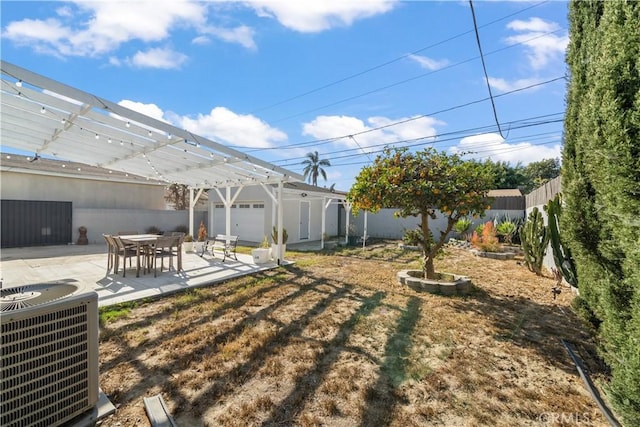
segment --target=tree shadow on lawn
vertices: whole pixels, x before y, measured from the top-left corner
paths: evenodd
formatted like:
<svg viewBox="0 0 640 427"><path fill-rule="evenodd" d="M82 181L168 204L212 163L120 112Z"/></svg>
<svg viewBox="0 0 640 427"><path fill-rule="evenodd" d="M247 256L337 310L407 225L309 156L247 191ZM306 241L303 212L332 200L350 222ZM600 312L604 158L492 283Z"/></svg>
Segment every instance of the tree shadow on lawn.
<svg viewBox="0 0 640 427"><path fill-rule="evenodd" d="M319 384L342 353L358 319L368 316L381 304L386 293L381 291L360 293L351 284L322 277L314 277L295 267L286 267L286 278L280 278L275 285L257 286L253 292L235 294L234 287L220 286L213 292L199 292L187 299L189 305L206 304L214 297L227 300L189 324L189 332L182 329L163 330L161 334L138 345L132 345L120 337L138 329L152 328L162 322L170 323L171 316L175 316L174 306L169 306L143 320L117 328L105 327L104 340L114 339L121 348L120 355L103 363L100 370L107 373L122 364L128 364L130 370L136 371L138 380L130 384L122 384L110 397L118 404L136 401L148 393L150 389L158 386L177 409L176 415L185 414L200 418L206 409L227 396L232 396L248 381L255 377L270 356L275 355L294 341L300 339L304 330L335 302L348 299L354 308L353 313L338 324L338 331L332 339L318 341L322 346L315 356L313 367L296 380L296 385L289 395L269 412L270 417L266 424L290 423L303 409L305 401L312 398ZM240 363L205 382L197 397L191 398L184 394L174 379L175 373L204 363L207 357L220 351L222 345L239 339L246 330L266 319L278 329L267 341L253 347ZM260 309L252 313L245 313L235 324L216 330L214 335L203 335L186 353L179 348L155 366L145 363L145 353L155 348L159 349L180 338L183 334L206 328L207 324L231 312L240 310L249 303L255 304L280 285L292 287L287 293L263 304ZM394 352L393 366L382 366L380 384L392 383L391 376L402 375L403 368L394 365L403 361L401 355L409 352L410 337L415 319L410 322L402 320L399 327L406 336L401 345L387 343L386 353ZM287 323L269 318L274 312L302 300L310 300L309 305L299 317ZM412 300L407 310L412 318L418 315L416 302ZM394 401L385 400L384 408L391 409ZM265 273L257 281L269 279L272 274ZM397 342L397 334L389 336L389 342ZM368 412L379 414L371 405ZM179 301L181 294L170 297ZM137 378L130 371L128 378Z"/></svg>
<svg viewBox="0 0 640 427"><path fill-rule="evenodd" d="M450 304L453 309L475 313L491 321L498 331L493 337L497 340L511 342L520 347L532 349L550 365L572 374L576 374L576 370L562 343L562 339L573 343L590 369L596 372L602 372L604 367L599 360L593 339L588 328L570 308L551 305L545 305L524 297L506 296L497 298L477 287L469 297L451 298Z"/></svg>

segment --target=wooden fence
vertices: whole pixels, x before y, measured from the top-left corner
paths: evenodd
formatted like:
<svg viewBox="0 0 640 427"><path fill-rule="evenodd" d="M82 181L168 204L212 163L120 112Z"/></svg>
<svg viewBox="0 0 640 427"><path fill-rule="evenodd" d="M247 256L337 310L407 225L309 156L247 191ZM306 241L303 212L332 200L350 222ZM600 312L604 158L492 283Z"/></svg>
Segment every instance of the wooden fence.
<svg viewBox="0 0 640 427"><path fill-rule="evenodd" d="M547 204L549 200L553 199L557 193L561 192L561 176L558 176L525 196L525 202L527 213L534 207L538 206L540 210L543 205Z"/></svg>

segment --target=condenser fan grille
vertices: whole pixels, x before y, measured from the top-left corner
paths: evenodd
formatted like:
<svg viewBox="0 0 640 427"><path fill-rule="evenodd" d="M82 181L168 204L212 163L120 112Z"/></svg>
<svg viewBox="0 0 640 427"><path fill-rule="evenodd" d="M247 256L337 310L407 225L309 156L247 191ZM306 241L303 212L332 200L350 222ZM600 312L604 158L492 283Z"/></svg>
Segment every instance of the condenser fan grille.
<svg viewBox="0 0 640 427"><path fill-rule="evenodd" d="M0 289L0 312L8 312L23 309L58 300L74 293L79 289L76 285L68 284L38 284L34 285L29 285Z"/></svg>
<svg viewBox="0 0 640 427"><path fill-rule="evenodd" d="M0 318L0 366L2 373L0 377L0 425L4 427L46 427L59 426L93 407L97 403L98 389L98 327L97 296L95 292L74 294L78 287L66 284L30 285L19 288L2 289L2 314Z"/></svg>

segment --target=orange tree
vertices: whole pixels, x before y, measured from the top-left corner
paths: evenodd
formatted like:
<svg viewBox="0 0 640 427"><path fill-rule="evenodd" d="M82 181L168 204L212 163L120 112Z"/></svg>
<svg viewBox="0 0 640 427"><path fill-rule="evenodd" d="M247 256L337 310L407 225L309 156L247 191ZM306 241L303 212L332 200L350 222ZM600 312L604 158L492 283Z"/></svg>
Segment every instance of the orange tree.
<svg viewBox="0 0 640 427"><path fill-rule="evenodd" d="M372 165L364 167L356 177L356 181L347 194L347 198L356 216L360 209L375 213L382 208L397 208L396 217L420 216L420 228L422 232L423 268L425 278L432 279L436 278L433 261L438 251L443 245L447 236L459 219L466 216L482 216L489 207L488 192L494 181L492 169L485 164L473 161L464 161L457 155L449 155L429 147L422 151L412 152L405 148L388 148L376 158ZM447 222L446 228L435 239L429 227L429 219L435 220L438 211L445 215Z"/></svg>

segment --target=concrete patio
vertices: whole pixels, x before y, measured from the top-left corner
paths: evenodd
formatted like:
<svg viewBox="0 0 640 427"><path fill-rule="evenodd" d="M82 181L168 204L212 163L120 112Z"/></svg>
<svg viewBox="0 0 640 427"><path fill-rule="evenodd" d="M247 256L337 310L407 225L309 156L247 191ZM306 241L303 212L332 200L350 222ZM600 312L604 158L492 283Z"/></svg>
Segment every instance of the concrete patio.
<svg viewBox="0 0 640 427"><path fill-rule="evenodd" d="M237 260L227 258L223 264L221 257L215 257L206 252L203 258L194 253L183 253L183 271L158 271L156 278L151 271L136 278L135 258L130 268L127 264L126 277L122 277L122 272L115 274L111 272L107 273L107 258L106 245L80 245L15 248L2 249L0 259L0 283L3 288L32 284L53 283L71 283L88 290L94 290L98 293L99 305L104 306L167 294L191 288L209 285L237 277L252 274L277 267L276 263L255 264L251 255L238 253Z"/></svg>

